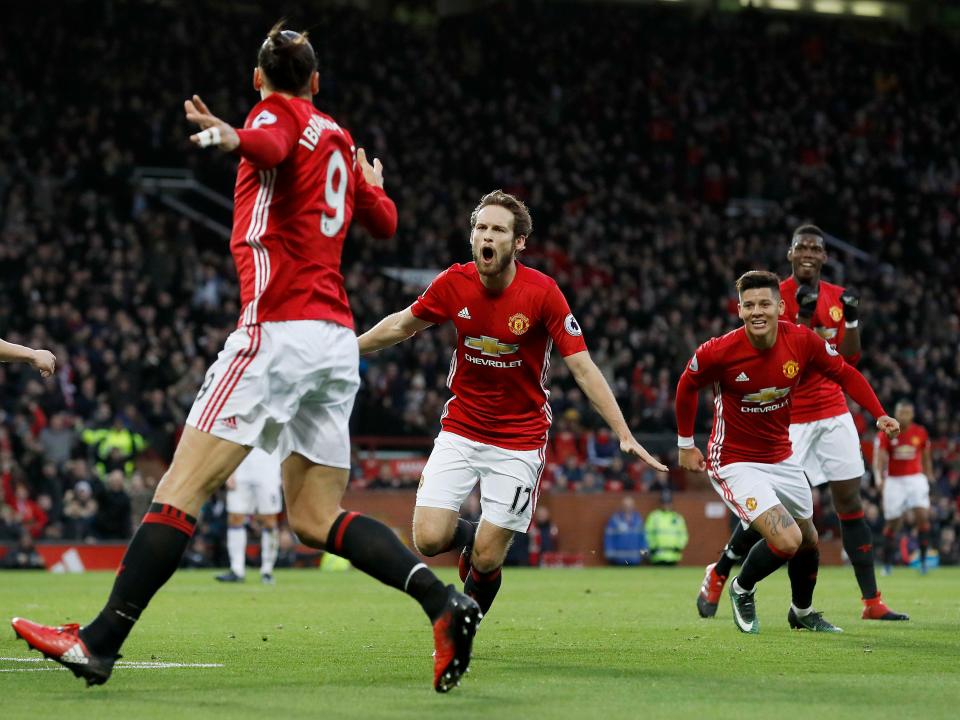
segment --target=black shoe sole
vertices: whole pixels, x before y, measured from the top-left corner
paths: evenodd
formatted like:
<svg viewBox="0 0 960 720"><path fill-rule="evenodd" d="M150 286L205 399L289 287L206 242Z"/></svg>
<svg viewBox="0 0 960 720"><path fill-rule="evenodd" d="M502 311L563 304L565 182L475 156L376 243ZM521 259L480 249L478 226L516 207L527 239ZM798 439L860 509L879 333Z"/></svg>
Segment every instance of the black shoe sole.
<svg viewBox="0 0 960 720"><path fill-rule="evenodd" d="M702 595L698 595L697 600L697 609L701 618L711 618L715 616L717 611L718 605L707 602Z"/></svg>
<svg viewBox="0 0 960 720"><path fill-rule="evenodd" d="M102 660L95 657L89 658L90 662L84 665L66 662L57 657L53 657L34 647L15 629L17 636L25 642L30 650L40 652L44 657L57 663L68 669L78 678L85 680L87 687L105 684L110 678L115 661L122 656L119 655L111 661Z"/></svg>
<svg viewBox="0 0 960 720"><path fill-rule="evenodd" d="M460 679L468 670L472 652L472 642L482 615L478 605L470 599L454 598L453 603L452 615L450 627L453 637L455 649L454 655L451 661L443 671L434 689L439 693L444 693L448 692L458 685Z"/></svg>

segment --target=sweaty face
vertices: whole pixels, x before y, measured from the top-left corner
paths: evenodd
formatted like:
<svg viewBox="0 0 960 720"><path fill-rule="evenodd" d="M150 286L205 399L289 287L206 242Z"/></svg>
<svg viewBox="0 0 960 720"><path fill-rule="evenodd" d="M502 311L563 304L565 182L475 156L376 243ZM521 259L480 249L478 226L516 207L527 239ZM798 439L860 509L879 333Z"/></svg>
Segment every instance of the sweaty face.
<svg viewBox="0 0 960 720"><path fill-rule="evenodd" d="M912 422L914 418L914 406L907 404L898 404L895 408L895 418L900 424L903 429Z"/></svg>
<svg viewBox="0 0 960 720"><path fill-rule="evenodd" d="M783 302L778 293L770 288L757 288L744 291L740 296L739 311L740 316L744 323L746 331L750 336L757 338L765 337L774 332L779 316L782 311Z"/></svg>
<svg viewBox="0 0 960 720"><path fill-rule="evenodd" d="M791 263L793 276L802 283L811 284L818 280L823 266L826 260L826 252L823 239L817 235L803 234L795 237L788 253L788 259Z"/></svg>
<svg viewBox="0 0 960 720"><path fill-rule="evenodd" d="M480 274L488 276L498 275L508 268L513 260L517 250L522 248L523 239L514 239L513 228L514 218L512 212L499 205L489 205L480 210L471 233L471 242L473 257Z"/></svg>

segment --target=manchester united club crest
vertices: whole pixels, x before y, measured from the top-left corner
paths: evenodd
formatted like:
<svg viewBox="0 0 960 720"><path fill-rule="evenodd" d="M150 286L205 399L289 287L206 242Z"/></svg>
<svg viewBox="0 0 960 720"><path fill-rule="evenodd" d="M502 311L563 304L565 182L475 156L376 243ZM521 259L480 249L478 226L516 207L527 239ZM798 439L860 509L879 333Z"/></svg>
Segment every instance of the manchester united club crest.
<svg viewBox="0 0 960 720"><path fill-rule="evenodd" d="M784 374L788 379L792 379L798 375L800 367L798 362L794 360L789 360L784 364L782 369Z"/></svg>
<svg viewBox="0 0 960 720"><path fill-rule="evenodd" d="M753 497L749 497L746 501L746 507L748 511L752 512L756 509L757 505L757 500Z"/></svg>
<svg viewBox="0 0 960 720"><path fill-rule="evenodd" d="M519 336L525 333L530 328L530 320L523 313L517 313L508 318L508 327L512 333Z"/></svg>
<svg viewBox="0 0 960 720"><path fill-rule="evenodd" d="M835 305L830 307L829 312L831 319L835 322L839 322L843 317L843 313L841 307Z"/></svg>

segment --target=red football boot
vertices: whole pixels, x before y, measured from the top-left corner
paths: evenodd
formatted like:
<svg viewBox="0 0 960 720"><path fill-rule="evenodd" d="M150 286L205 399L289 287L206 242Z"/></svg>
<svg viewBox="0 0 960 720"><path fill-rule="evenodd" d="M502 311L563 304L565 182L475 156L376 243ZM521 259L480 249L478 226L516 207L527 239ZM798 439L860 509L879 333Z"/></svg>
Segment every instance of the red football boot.
<svg viewBox="0 0 960 720"><path fill-rule="evenodd" d="M892 611L883 601L879 592L874 598L868 599L863 599L864 607L862 614L862 619L869 620L898 621L909 621L909 615Z"/></svg>
<svg viewBox="0 0 960 720"><path fill-rule="evenodd" d="M115 662L120 655L110 657L93 654L79 636L80 625L68 624L57 627L41 625L22 618L13 618L11 624L17 635L25 641L29 647L40 652L46 657L57 662L71 670L75 676L85 679L87 686L104 684L109 678Z"/></svg>
<svg viewBox="0 0 960 720"><path fill-rule="evenodd" d="M697 600L697 608L701 617L706 618L713 617L716 613L718 604L728 577L717 575L714 570L716 563L712 563L706 567L706 571Z"/></svg>
<svg viewBox="0 0 960 720"><path fill-rule="evenodd" d="M472 643L481 614L480 609L475 601L449 585L446 605L442 614L433 624L435 646L434 659L434 687L437 692L446 693L459 684L460 677L467 671L471 657Z"/></svg>

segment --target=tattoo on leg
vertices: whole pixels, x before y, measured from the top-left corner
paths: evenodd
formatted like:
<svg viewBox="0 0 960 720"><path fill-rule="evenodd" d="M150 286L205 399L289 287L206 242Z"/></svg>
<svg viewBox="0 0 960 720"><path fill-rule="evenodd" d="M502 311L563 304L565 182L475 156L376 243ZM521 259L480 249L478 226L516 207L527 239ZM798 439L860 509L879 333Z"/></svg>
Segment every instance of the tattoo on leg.
<svg viewBox="0 0 960 720"><path fill-rule="evenodd" d="M768 532L770 536L775 536L779 535L781 529L785 530L795 523L793 517L781 506L777 506L764 515L764 521Z"/></svg>

